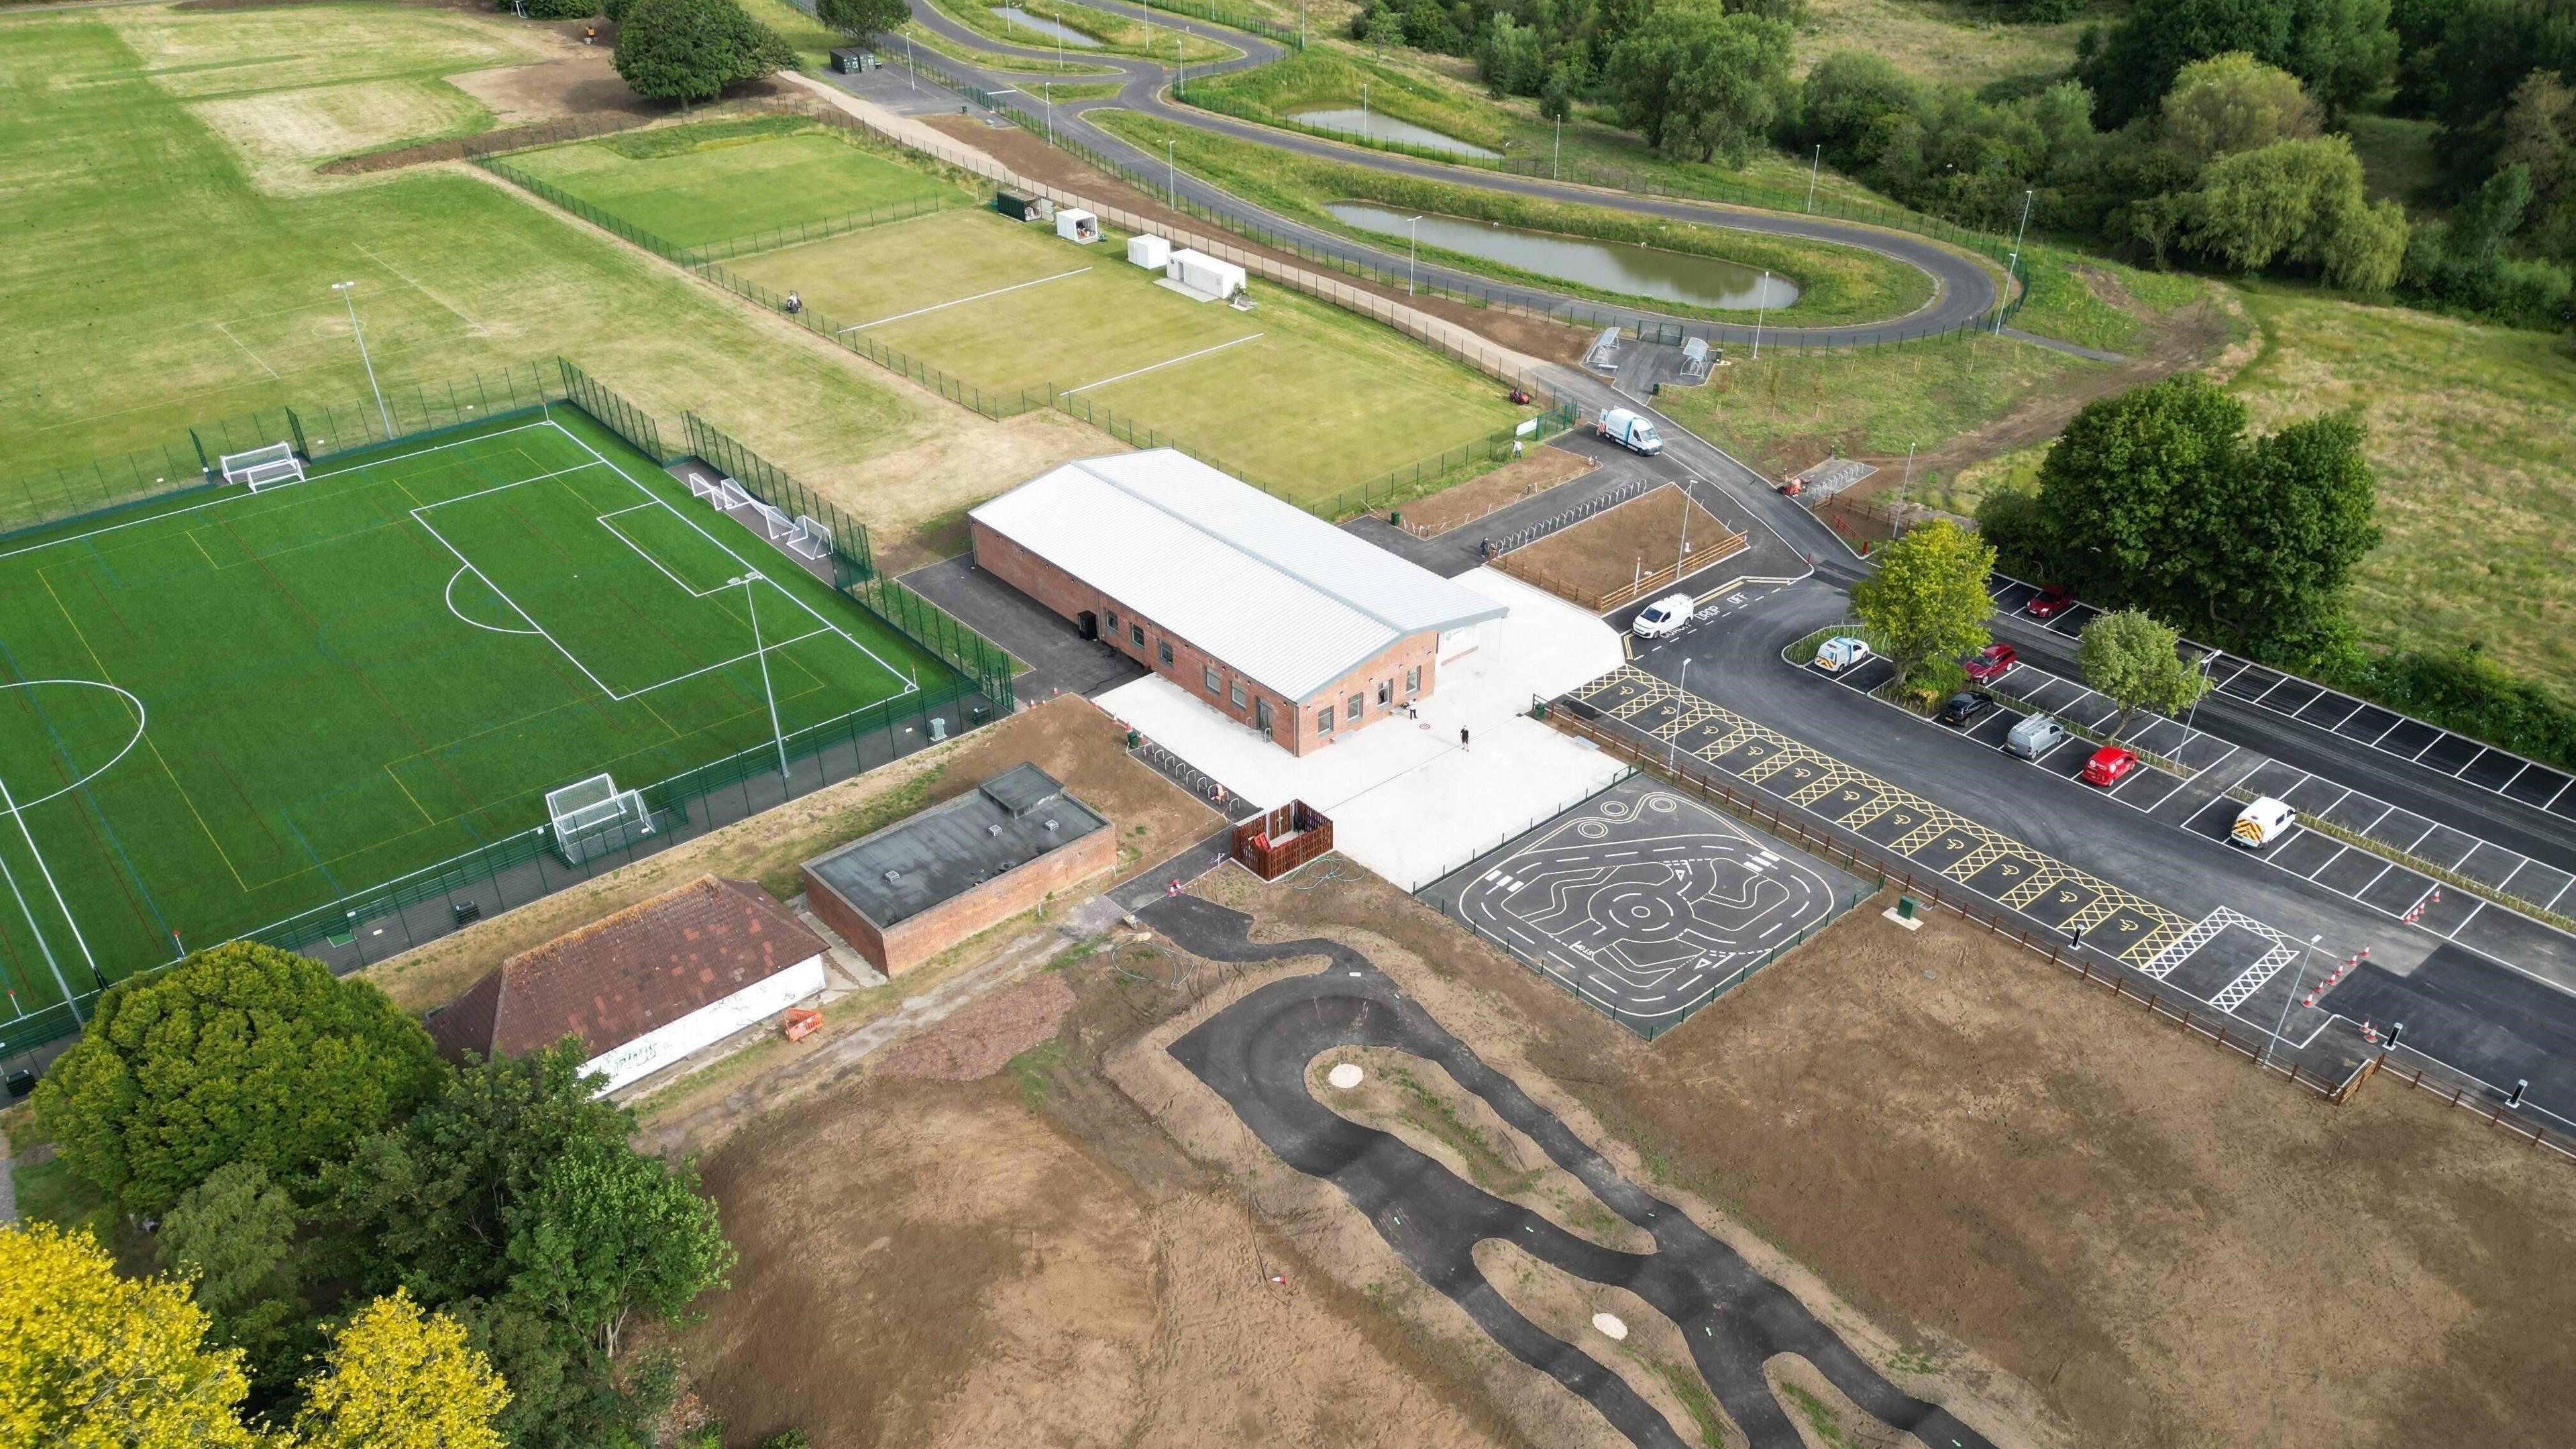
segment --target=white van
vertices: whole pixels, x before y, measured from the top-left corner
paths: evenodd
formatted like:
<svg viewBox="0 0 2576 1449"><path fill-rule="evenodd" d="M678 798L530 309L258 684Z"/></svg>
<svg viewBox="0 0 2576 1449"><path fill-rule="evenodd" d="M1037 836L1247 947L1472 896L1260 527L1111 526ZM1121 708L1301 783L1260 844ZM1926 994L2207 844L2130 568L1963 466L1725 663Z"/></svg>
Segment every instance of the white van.
<svg viewBox="0 0 2576 1449"><path fill-rule="evenodd" d="M2263 849L2290 832L2297 822L2296 811L2285 802L2271 797L2262 797L2246 806L2232 825L2230 843L2249 849Z"/></svg>
<svg viewBox="0 0 2576 1449"><path fill-rule="evenodd" d="M1696 607L1695 597L1688 593L1676 593L1657 600L1639 612L1632 623L1632 631L1638 638L1649 639L1667 638L1677 633L1692 620Z"/></svg>
<svg viewBox="0 0 2576 1449"><path fill-rule="evenodd" d="M1866 640L1853 636L1835 636L1824 641L1819 647L1813 661L1817 668L1830 672L1839 672L1870 659L1872 651Z"/></svg>
<svg viewBox="0 0 2576 1449"><path fill-rule="evenodd" d="M1618 443L1634 452L1645 455L1659 454L1663 449L1664 444L1652 423L1637 413L1626 409L1611 409L1602 414L1595 425L1599 437Z"/></svg>

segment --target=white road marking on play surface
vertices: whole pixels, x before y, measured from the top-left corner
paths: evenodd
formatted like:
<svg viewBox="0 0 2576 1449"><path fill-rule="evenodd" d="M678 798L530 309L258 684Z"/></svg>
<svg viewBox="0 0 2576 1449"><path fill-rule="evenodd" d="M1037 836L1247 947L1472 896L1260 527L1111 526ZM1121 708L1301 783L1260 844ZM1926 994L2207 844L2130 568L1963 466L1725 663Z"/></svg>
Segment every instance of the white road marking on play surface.
<svg viewBox="0 0 2576 1449"><path fill-rule="evenodd" d="M1164 361L1063 391L1068 395L1130 379L1157 370L1201 357L1263 337L1265 333L1258 332Z"/></svg>
<svg viewBox="0 0 2576 1449"><path fill-rule="evenodd" d="M420 282L362 244L352 242L353 246L370 260L405 283L438 306L465 322L471 335L480 337L490 335L485 325L429 289Z"/></svg>
<svg viewBox="0 0 2576 1449"><path fill-rule="evenodd" d="M257 365L265 371L272 380L279 379L280 374L235 334L221 321L216 321L211 324L220 331Z"/></svg>
<svg viewBox="0 0 2576 1449"><path fill-rule="evenodd" d="M1017 291L1089 272L1093 268L1087 266L1060 273L885 317L842 328L836 335L886 324Z"/></svg>

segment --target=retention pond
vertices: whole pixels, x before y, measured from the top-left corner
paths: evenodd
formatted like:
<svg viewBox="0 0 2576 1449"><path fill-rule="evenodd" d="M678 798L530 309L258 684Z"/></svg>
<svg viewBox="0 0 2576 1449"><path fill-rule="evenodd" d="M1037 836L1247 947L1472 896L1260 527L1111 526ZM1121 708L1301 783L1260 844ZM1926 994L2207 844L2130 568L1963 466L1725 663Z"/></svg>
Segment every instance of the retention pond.
<svg viewBox="0 0 2576 1449"><path fill-rule="evenodd" d="M1499 158L1500 153L1418 125L1354 107L1317 108L1291 113L1291 118L1311 127L1383 142L1392 142L1462 156L1490 160Z"/></svg>
<svg viewBox="0 0 2576 1449"><path fill-rule="evenodd" d="M1790 280L1718 258L1657 248L1533 231L1463 218L1424 213L1418 222L1418 239L1424 244L1504 263L1520 270L1579 283L1599 290L1717 310L1780 309L1796 301L1801 290ZM1411 214L1369 203L1333 202L1326 209L1346 225L1398 238L1415 237L1417 226Z"/></svg>

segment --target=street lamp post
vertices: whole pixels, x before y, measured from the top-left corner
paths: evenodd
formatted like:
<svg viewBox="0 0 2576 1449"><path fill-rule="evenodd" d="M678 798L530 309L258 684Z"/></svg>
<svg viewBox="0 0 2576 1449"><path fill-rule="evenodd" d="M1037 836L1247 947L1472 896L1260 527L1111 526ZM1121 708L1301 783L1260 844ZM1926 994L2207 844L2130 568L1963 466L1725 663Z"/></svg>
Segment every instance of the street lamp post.
<svg viewBox="0 0 2576 1449"><path fill-rule="evenodd" d="M2275 1031L2267 1043L2257 1064L2268 1065L2274 1048L2280 1041L2286 1029L2286 1020L2292 1003L2298 999L2299 989L2304 981L2305 963L2323 937L2314 934L2298 959L2299 966L2276 1023Z"/></svg>
<svg viewBox="0 0 2576 1449"><path fill-rule="evenodd" d="M762 643L753 585L764 577L756 572L746 574L734 581L744 585L746 592L746 602L755 639L755 651L759 658L765 698L772 725L783 787L787 783L789 768L766 659L765 647Z"/></svg>
<svg viewBox="0 0 2576 1449"><path fill-rule="evenodd" d="M918 88L918 80L917 69L914 61L911 37L907 33L904 37L907 71L910 82L910 89L917 92Z"/></svg>
<svg viewBox="0 0 2576 1449"><path fill-rule="evenodd" d="M1177 205L1176 167L1175 151L1176 141L1167 138L1167 186L1169 190L1169 203L1176 211Z"/></svg>
<svg viewBox="0 0 2576 1449"><path fill-rule="evenodd" d="M1763 319L1767 308L1767 297L1770 272L1766 269L1763 274L1762 290L1757 294L1757 323L1753 342L1752 359L1758 361Z"/></svg>
<svg viewBox="0 0 2576 1449"><path fill-rule="evenodd" d="M354 281L344 281L333 284L332 289L342 295L347 307L349 319L373 393L378 403L385 439L390 442L394 436L389 412L379 385L364 341L362 329L355 315L353 297Z"/></svg>
<svg viewBox="0 0 2576 1449"><path fill-rule="evenodd" d="M2007 270L2006 289L2008 290L2017 277L2018 255L2023 245L2034 193L2034 189L2026 189L2024 206ZM1999 295L1994 333L2000 335L2003 323L2006 298Z"/></svg>
<svg viewBox="0 0 2576 1449"><path fill-rule="evenodd" d="M1551 166L1551 180L1561 179L1562 116L1555 118L1554 127L1555 135Z"/></svg>
<svg viewBox="0 0 2576 1449"><path fill-rule="evenodd" d="M1418 214L1409 219L1410 235L1408 250L1408 295L1415 295L1415 259L1418 252L1418 224L1422 217Z"/></svg>
<svg viewBox="0 0 2576 1449"><path fill-rule="evenodd" d="M1052 145L1055 139L1052 124L1051 80L1042 81L1048 141Z"/></svg>
<svg viewBox="0 0 2576 1449"><path fill-rule="evenodd" d="M1821 153L1821 144L1816 145L1814 157L1811 163L1811 178L1806 200L1805 211L1812 213L1814 196L1820 171Z"/></svg>
<svg viewBox="0 0 2576 1449"><path fill-rule="evenodd" d="M1370 117L1369 82L1363 79L1362 84L1363 108L1363 122L1360 134L1364 142L1369 139Z"/></svg>

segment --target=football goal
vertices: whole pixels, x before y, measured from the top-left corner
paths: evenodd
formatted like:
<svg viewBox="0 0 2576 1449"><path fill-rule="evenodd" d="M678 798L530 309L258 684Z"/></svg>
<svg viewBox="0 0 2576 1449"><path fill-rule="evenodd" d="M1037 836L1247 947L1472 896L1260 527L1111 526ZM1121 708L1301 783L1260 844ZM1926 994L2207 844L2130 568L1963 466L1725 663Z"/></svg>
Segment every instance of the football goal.
<svg viewBox="0 0 2576 1449"><path fill-rule="evenodd" d="M220 461L221 473L226 482L244 484L252 491L302 480L305 476L303 461L297 457L290 442L281 442L240 453L222 455Z"/></svg>
<svg viewBox="0 0 2576 1449"><path fill-rule="evenodd" d="M795 530L783 540L785 547L794 554L810 561L819 561L828 555L833 547L833 537L828 529L809 516L798 515L795 521Z"/></svg>
<svg viewBox="0 0 2576 1449"><path fill-rule="evenodd" d="M654 832L653 819L638 790L619 791L610 775L603 773L547 793L545 802L550 819L556 853L570 866L577 867L589 860L621 848Z"/></svg>

